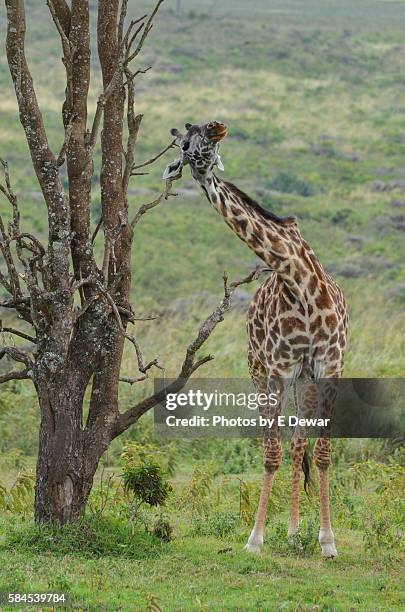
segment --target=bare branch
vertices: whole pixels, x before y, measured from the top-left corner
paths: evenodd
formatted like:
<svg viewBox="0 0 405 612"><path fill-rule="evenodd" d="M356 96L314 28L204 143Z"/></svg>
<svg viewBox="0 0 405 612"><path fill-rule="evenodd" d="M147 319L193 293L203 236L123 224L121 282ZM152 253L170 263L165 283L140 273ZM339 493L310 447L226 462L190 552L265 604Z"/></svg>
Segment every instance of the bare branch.
<svg viewBox="0 0 405 612"><path fill-rule="evenodd" d="M0 321L0 334L3 333L9 333L15 335L35 344L37 343L37 339L36 338L10 327L4 327L1 320Z"/></svg>
<svg viewBox="0 0 405 612"><path fill-rule="evenodd" d="M158 160L161 157L168 151L174 147L176 143L176 139L175 139L159 153L155 156L141 164L132 166L132 172L152 164Z"/></svg>
<svg viewBox="0 0 405 612"><path fill-rule="evenodd" d="M55 6L57 0L47 0L47 4L50 10L52 18L59 33L61 38L63 51L66 59L68 58L71 59L71 53L70 44L68 36L68 32L66 31L66 27L62 26L61 18L64 19L59 10L59 14ZM70 23L70 17L71 19L70 11L66 5L69 12L69 25Z"/></svg>
<svg viewBox="0 0 405 612"><path fill-rule="evenodd" d="M272 272L271 268L259 265L251 272L251 273L244 278L239 281L233 282L230 288L235 289L241 285L246 284L256 280L263 274Z"/></svg>
<svg viewBox="0 0 405 612"><path fill-rule="evenodd" d="M27 369L31 369L34 365L31 359L29 354L25 351L19 348L15 347L0 347L0 361L6 356L18 362L22 363L26 365Z"/></svg>
<svg viewBox="0 0 405 612"><path fill-rule="evenodd" d="M117 34L118 42L118 43L121 47L123 40L123 34L125 19L127 14L127 10L128 0L122 0L120 15Z"/></svg>
<svg viewBox="0 0 405 612"><path fill-rule="evenodd" d="M142 370L139 368L142 373L143 373L142 376L135 378L120 378L119 381L120 382L126 383L131 385L141 382L145 381L148 377L148 372L152 367L156 367L161 370L164 371L164 367L160 366L157 359L150 361L146 366L143 366Z"/></svg>
<svg viewBox="0 0 405 612"><path fill-rule="evenodd" d="M92 235L91 243L94 244L95 240L102 225L103 221L102 216L101 216L94 231Z"/></svg>
<svg viewBox="0 0 405 612"><path fill-rule="evenodd" d="M31 379L32 377L32 373L27 369L23 369L25 370L17 371L13 371L3 375L0 375L0 384L2 384L12 380L18 380Z"/></svg>
<svg viewBox="0 0 405 612"><path fill-rule="evenodd" d="M159 205L163 200L167 200L171 196L175 196L178 194L171 193L171 190L173 182L170 180L166 180L166 186L163 192L153 201L149 203L142 205L138 210L133 219L130 223L133 229L137 224L143 215L148 211Z"/></svg>
<svg viewBox="0 0 405 612"><path fill-rule="evenodd" d="M128 135L127 148L125 155L125 165L122 182L124 194L126 195L130 178L132 171L134 156L134 150L138 136L141 123L143 118L143 114L139 114L135 116L134 107L134 86L132 78L128 78L128 91L127 114Z"/></svg>
<svg viewBox="0 0 405 612"><path fill-rule="evenodd" d="M129 63L139 54L142 49L146 39L151 30L153 26L153 21L160 7L164 0L158 0L158 1L145 26L143 32L142 36L134 52L126 58L127 63ZM132 45L132 40L131 43Z"/></svg>
<svg viewBox="0 0 405 612"><path fill-rule="evenodd" d="M7 234L5 228L1 215L0 216L0 249L6 264L9 278L8 280L0 273L0 281L9 293L16 299L22 295L19 278L14 262L10 247L10 238ZM0 158L0 163L3 168L5 180L5 186L0 183L0 190L5 196L11 205L13 212L13 217L14 225L19 222L19 216L17 204L17 199L11 187L10 177L7 162Z"/></svg>
<svg viewBox="0 0 405 612"><path fill-rule="evenodd" d="M71 12L69 6L65 0L52 0L52 7L54 11L55 15L63 30L67 37L69 34L70 28Z"/></svg>
<svg viewBox="0 0 405 612"><path fill-rule="evenodd" d="M114 437L118 436L150 409L163 401L168 393L176 393L182 389L192 374L204 364L212 360L214 356L208 355L200 359L196 360L196 354L202 347L220 322L222 322L225 314L230 308L232 295L237 287L243 284L251 282L258 273L257 269L246 278L228 285L228 279L225 272L223 277L224 287L224 295L220 303L217 307L207 318L201 326L196 336L187 348L184 360L178 377L164 389L143 400L135 406L120 415L117 421Z"/></svg>
<svg viewBox="0 0 405 612"><path fill-rule="evenodd" d="M20 298L12 299L11 299L0 301L0 307L14 309L18 307L19 306L29 306L30 302L30 297L26 296L21 296Z"/></svg>
<svg viewBox="0 0 405 612"><path fill-rule="evenodd" d="M70 118L65 128L65 135L64 142L62 146L59 154L57 158L57 166L59 167L63 165L69 145L74 125L74 122L78 115L74 113Z"/></svg>

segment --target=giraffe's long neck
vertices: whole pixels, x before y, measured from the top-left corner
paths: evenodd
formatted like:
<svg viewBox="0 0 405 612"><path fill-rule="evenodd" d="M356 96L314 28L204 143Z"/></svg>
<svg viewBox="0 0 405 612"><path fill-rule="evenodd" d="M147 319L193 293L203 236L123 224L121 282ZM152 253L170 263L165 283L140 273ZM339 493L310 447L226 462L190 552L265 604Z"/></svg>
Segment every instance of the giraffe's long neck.
<svg viewBox="0 0 405 612"><path fill-rule="evenodd" d="M300 263L301 251L308 247L308 254L313 253L303 240L296 225L294 218L283 219L263 209L259 205L233 185L223 181L213 174L204 180L201 185L208 199L236 235L285 281L288 287L296 294L300 295L303 282L309 271L305 262ZM308 261L309 267L312 263Z"/></svg>

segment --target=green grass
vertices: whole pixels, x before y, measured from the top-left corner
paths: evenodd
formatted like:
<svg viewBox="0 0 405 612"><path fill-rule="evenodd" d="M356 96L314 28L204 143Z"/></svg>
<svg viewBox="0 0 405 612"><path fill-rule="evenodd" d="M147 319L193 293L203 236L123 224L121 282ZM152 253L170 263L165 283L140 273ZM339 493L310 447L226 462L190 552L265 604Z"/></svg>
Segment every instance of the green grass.
<svg viewBox="0 0 405 612"><path fill-rule="evenodd" d="M186 610L327 610L401 610L405 604L402 576L403 566L401 561L383 551L376 555L365 554L359 533L351 529L337 530L336 534L340 555L332 561L323 560L318 550L309 555L301 555L294 552L273 550L267 543L259 556L253 556L243 550L243 543L232 538L198 537L184 524L182 536L169 543L156 545L155 538L107 521L87 520L84 524L61 530L42 528L2 519L1 526L7 530L0 539L0 558L2 565L1 589L20 591L68 591L72 610L145 610L148 594L154 594L164 612Z"/></svg>

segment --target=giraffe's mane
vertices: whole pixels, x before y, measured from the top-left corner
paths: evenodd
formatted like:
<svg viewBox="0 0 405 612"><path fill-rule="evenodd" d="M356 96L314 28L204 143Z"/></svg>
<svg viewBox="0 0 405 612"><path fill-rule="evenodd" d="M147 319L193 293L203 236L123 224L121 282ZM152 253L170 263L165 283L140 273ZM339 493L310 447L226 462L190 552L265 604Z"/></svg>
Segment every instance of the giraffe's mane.
<svg viewBox="0 0 405 612"><path fill-rule="evenodd" d="M229 182L224 182L227 187L238 197L241 198L246 205L252 208L262 216L278 224L283 225L290 225L296 223L296 218L291 216L287 217L281 217L265 208L262 206L248 195L233 184Z"/></svg>

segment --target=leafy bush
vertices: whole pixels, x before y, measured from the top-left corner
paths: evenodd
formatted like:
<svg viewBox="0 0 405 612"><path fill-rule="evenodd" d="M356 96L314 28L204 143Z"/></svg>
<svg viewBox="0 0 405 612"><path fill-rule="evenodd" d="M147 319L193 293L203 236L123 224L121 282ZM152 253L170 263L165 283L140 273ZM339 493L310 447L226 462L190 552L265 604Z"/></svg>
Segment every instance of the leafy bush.
<svg viewBox="0 0 405 612"><path fill-rule="evenodd" d="M167 478L167 473L162 466L163 458L159 450L151 445L141 445L133 442L127 444L122 455L124 461L123 472L123 476L124 490L132 496L130 503L130 518L133 522L139 518L139 510L142 504L146 504L150 506L164 506L172 487Z"/></svg>
<svg viewBox="0 0 405 612"><path fill-rule="evenodd" d="M314 192L311 185L305 181L299 179L293 175L286 172L280 172L267 184L267 188L284 193L290 193L306 197L312 196Z"/></svg>
<svg viewBox="0 0 405 612"><path fill-rule="evenodd" d="M172 489L170 483L165 480L165 475L161 467L157 464L150 460L148 460L136 465L125 466L123 476L124 486L127 491L131 491L134 496L141 502L153 506L164 505L168 495Z"/></svg>

